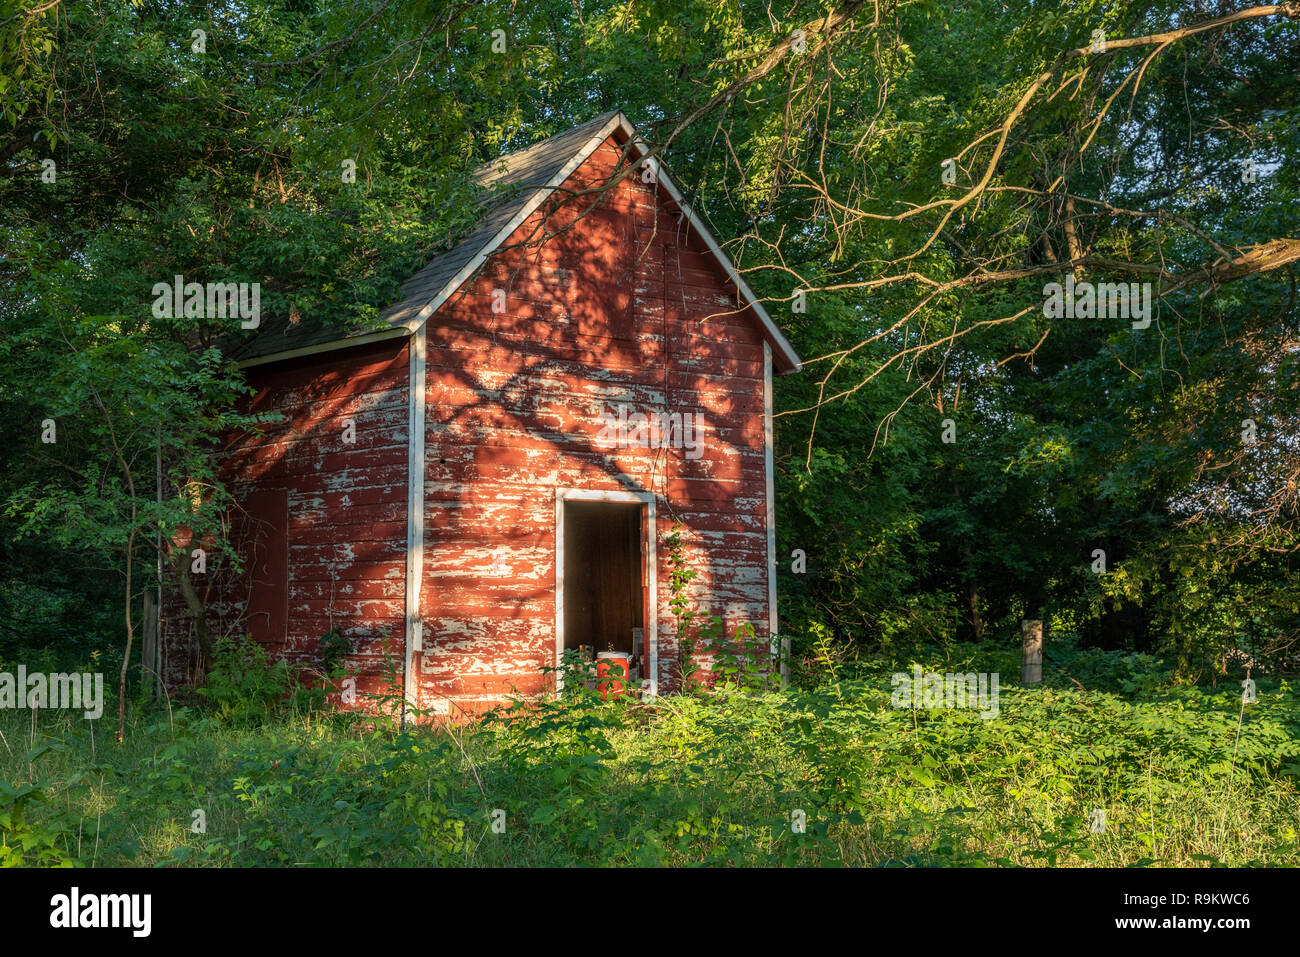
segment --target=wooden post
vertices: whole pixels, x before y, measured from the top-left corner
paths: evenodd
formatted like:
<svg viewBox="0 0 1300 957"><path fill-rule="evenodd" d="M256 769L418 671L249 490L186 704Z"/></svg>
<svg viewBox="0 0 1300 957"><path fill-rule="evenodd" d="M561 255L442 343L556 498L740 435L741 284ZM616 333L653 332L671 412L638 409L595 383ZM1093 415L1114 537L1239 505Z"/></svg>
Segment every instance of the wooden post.
<svg viewBox="0 0 1300 957"><path fill-rule="evenodd" d="M155 685L155 674L158 668L158 647L159 617L155 593L151 589L144 592L143 599L141 665L143 687L152 692Z"/></svg>
<svg viewBox="0 0 1300 957"><path fill-rule="evenodd" d="M1027 684L1040 683L1042 679L1042 661L1043 629L1041 620L1022 620L1022 683Z"/></svg>

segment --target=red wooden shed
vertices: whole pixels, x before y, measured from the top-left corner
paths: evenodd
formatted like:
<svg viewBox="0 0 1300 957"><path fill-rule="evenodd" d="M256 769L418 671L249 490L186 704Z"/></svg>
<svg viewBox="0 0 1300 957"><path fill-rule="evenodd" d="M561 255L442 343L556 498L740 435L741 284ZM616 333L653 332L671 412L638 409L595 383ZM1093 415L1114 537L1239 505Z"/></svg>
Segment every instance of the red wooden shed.
<svg viewBox="0 0 1300 957"><path fill-rule="evenodd" d="M385 647L399 649L407 704L434 713L478 712L508 696L547 691L545 669L566 649L588 646L634 652L651 694L674 687L678 653L663 538L680 521L685 553L699 577L689 587L699 613L721 615L731 631L745 621L771 641L777 633L771 403L772 375L798 371L800 358L621 112L613 112L491 163L476 175L492 197L476 230L404 283L402 300L358 332L271 319L232 352L256 391L250 407L284 416L263 431L232 437L222 471L241 508L232 528L250 569L240 581L207 585L209 622L215 634L247 633L290 660L313 659L323 635L335 629L351 641L351 664L377 683ZM193 623L176 614L165 627L168 668L181 680ZM623 165L634 173L602 191Z"/></svg>

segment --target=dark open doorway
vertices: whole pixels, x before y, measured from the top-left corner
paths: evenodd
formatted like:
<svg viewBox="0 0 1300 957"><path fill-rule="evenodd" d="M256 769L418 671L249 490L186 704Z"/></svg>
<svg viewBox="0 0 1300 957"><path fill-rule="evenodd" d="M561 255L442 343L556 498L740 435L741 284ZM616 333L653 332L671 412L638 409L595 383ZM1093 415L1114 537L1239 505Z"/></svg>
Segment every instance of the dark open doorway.
<svg viewBox="0 0 1300 957"><path fill-rule="evenodd" d="M569 500L564 503L563 513L564 649L576 649L584 645L590 646L597 652L609 650L640 654L644 649L634 647L633 628L644 628L643 571L641 542L642 508L640 504Z"/></svg>

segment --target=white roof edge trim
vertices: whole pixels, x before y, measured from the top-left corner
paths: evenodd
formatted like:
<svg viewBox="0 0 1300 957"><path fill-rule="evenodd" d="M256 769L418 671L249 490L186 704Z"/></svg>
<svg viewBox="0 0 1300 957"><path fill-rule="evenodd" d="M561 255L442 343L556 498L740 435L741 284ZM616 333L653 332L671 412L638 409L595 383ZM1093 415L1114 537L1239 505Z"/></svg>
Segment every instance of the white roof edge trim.
<svg viewBox="0 0 1300 957"><path fill-rule="evenodd" d="M463 285L512 233L617 129L625 133L635 149L642 155L651 151L623 112L619 111L604 124L545 185L531 201L497 233L471 261L464 267L422 308L413 321L424 322ZM698 233L760 321L762 327L781 356L791 367L786 374L801 371L802 361L755 294L667 174L661 160L655 159L656 180L664 185L673 201L680 207L691 228Z"/></svg>
<svg viewBox="0 0 1300 957"><path fill-rule="evenodd" d="M422 323L430 316L460 288L516 229L599 147L619 125L629 123L620 111L603 125L598 133L593 135L573 156L537 193L515 216L511 218L471 261L455 274L439 292L420 310L415 319Z"/></svg>
<svg viewBox="0 0 1300 957"><path fill-rule="evenodd" d="M288 350L256 357L237 362L237 367L243 369L294 358L330 352L394 338L409 336L420 325L413 320L390 328L363 335L329 341L315 345Z"/></svg>
<svg viewBox="0 0 1300 957"><path fill-rule="evenodd" d="M782 356L792 367L785 374L799 372L803 364L797 353L778 327L757 296L741 276L701 219L696 214L672 180L661 161L656 161L656 177L666 188L674 202L678 205L690 225L703 239L715 258L735 284L742 295L758 317L763 327ZM623 117L632 142L643 154L649 151L647 145Z"/></svg>

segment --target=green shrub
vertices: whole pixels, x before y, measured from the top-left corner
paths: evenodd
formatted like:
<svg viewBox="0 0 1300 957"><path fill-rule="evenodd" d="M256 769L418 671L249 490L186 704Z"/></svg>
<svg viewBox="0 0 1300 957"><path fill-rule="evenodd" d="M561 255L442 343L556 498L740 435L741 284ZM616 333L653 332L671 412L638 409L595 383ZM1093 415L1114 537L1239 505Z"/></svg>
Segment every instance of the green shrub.
<svg viewBox="0 0 1300 957"><path fill-rule="evenodd" d="M220 721L236 725L258 724L276 712L296 703L303 690L297 670L288 662L282 659L273 660L264 647L251 639L224 637L216 639L205 684L195 692L205 699Z"/></svg>

